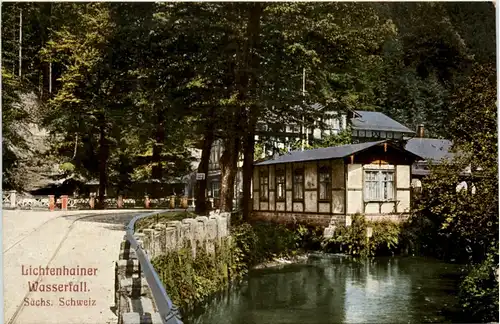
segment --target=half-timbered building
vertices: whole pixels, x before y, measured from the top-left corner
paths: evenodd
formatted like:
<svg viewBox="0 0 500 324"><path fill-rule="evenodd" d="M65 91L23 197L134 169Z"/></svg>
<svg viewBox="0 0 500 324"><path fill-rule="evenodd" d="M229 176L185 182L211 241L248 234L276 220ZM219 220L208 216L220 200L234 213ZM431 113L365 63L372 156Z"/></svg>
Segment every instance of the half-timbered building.
<svg viewBox="0 0 500 324"><path fill-rule="evenodd" d="M411 196L411 165L420 157L406 150L403 143L390 140L379 141L294 152L269 160L256 163L254 167L252 197L253 203L252 218L282 222L295 222L327 226L332 222L345 222L348 215L363 214L369 219L373 220L390 218L396 220L407 217L409 213Z"/></svg>

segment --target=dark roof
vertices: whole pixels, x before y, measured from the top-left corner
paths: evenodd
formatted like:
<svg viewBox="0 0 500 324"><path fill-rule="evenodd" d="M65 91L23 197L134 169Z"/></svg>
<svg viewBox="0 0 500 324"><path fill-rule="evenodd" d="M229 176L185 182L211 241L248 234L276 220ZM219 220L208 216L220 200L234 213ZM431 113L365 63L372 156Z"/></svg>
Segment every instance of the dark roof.
<svg viewBox="0 0 500 324"><path fill-rule="evenodd" d="M405 149L431 162L437 162L443 159L449 159L453 158L453 154L449 151L452 145L451 141L443 139L419 138L413 138L408 140Z"/></svg>
<svg viewBox="0 0 500 324"><path fill-rule="evenodd" d="M414 134L415 132L384 114L380 112L368 111L362 111L356 110L355 112L362 117L351 118L353 130L364 130L387 131L398 132Z"/></svg>
<svg viewBox="0 0 500 324"><path fill-rule="evenodd" d="M287 154L280 156L275 159L265 161L256 163L257 166L264 165L298 162L343 158L358 152L362 151L379 144L387 141L382 139L382 141L359 143L361 144L353 144L324 148L299 151L293 151Z"/></svg>

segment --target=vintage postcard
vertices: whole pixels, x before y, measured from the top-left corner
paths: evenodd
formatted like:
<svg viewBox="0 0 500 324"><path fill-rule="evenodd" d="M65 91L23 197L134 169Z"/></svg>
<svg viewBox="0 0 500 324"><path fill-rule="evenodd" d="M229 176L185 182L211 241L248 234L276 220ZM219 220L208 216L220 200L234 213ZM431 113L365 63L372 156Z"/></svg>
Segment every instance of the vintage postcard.
<svg viewBox="0 0 500 324"><path fill-rule="evenodd" d="M288 323L491 323L499 321L497 39L496 2L50 2L1 2L2 129L2 323L15 324L67 324Z"/></svg>

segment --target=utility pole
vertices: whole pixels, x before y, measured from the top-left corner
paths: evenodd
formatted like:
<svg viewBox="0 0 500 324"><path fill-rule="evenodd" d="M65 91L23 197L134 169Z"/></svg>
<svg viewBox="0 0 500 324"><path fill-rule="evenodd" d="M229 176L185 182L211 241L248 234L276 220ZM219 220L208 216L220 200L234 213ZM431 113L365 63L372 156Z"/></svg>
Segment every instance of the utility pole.
<svg viewBox="0 0 500 324"><path fill-rule="evenodd" d="M52 60L50 60L49 65L49 93L53 92L52 91ZM50 19L49 23L51 28L52 28L52 21L51 23L52 17L52 3L50 3Z"/></svg>
<svg viewBox="0 0 500 324"><path fill-rule="evenodd" d="M305 102L305 85L306 71L304 67L303 69L303 79L302 94L304 98L303 101L304 104ZM306 135L306 137L308 136L307 131L305 127L305 119L303 114L302 119L302 130L305 131ZM301 134L301 148L303 152L304 150L304 134Z"/></svg>
<svg viewBox="0 0 500 324"><path fill-rule="evenodd" d="M19 35L19 77L23 76L22 75L21 68L22 70L22 9L20 10Z"/></svg>

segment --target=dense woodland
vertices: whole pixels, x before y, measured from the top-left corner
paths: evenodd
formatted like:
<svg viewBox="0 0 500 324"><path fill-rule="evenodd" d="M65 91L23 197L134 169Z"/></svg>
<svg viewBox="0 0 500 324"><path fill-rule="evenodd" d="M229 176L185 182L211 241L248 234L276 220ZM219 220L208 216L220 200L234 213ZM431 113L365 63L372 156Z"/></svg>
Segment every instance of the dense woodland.
<svg viewBox="0 0 500 324"><path fill-rule="evenodd" d="M231 210L237 160L243 158L244 199L243 216L248 216L252 164L256 145L254 137L257 122L263 120L284 124L306 115L306 125L323 113L310 110L310 103L321 103L332 110L360 109L381 111L411 128L421 123L426 124L427 136L452 139L462 155L459 163L436 170L428 183L417 211L421 231L415 234L420 240L441 248L428 252L438 255L466 255L471 263L489 267L498 265L498 211L495 7L491 2L359 3L100 3L10 3L2 3L2 47L3 188L26 189L31 179L26 176L56 165L60 176L77 176L83 179L99 179L100 201L104 201L104 188L112 187L124 192L132 182L150 179L167 180L190 172L191 148L203 149L198 172L207 172L211 145L217 139L222 140L225 148L220 162L222 170L221 209ZM467 306L484 312L478 315L490 320L491 310L475 307L494 295L469 291L475 287L490 287L495 281L488 270L469 280ZM463 166L472 166L476 194L454 191L458 175ZM27 141L25 135L34 125L49 131L50 138L39 146ZM205 181L200 181L197 193L197 212L204 212ZM302 69L307 72L306 93L302 92ZM440 242L461 242L445 249Z"/></svg>

